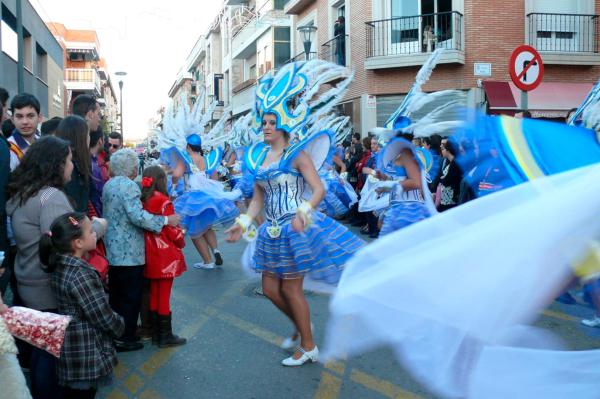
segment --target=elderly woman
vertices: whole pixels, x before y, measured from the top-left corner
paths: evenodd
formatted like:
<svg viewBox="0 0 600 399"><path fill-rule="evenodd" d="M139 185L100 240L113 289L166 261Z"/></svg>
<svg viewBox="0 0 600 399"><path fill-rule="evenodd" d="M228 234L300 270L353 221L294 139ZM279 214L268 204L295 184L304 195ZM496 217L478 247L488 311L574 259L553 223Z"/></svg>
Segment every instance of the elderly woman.
<svg viewBox="0 0 600 399"><path fill-rule="evenodd" d="M110 223L104 240L109 264L109 275L110 303L113 309L125 319L125 334L115 342L118 351L131 351L143 348L135 334L142 299L143 285L143 274L145 259L144 229L159 233L165 225L175 226L179 224L179 216L159 216L151 214L143 210L141 200L141 188L133 181L138 175L138 156L133 150L123 149L114 153L111 157L110 167L113 176L104 187L102 196L104 216Z"/></svg>

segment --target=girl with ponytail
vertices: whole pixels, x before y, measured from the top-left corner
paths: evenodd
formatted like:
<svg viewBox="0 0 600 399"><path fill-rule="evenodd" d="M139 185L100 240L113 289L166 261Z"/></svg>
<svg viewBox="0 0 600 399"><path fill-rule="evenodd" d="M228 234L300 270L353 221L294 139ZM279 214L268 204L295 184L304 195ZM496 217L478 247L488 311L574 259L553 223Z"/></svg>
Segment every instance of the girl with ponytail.
<svg viewBox="0 0 600 399"><path fill-rule="evenodd" d="M70 212L55 219L48 232L44 233L39 243L39 257L45 271L51 274L51 286L58 303L58 313L71 316L72 320L66 330L65 339L58 365L58 382L63 388L64 398L82 397L91 398L95 397L97 388L110 382L112 371L117 362L116 353L112 341L124 332L124 320L111 309L99 275L95 269L84 260L88 251L96 248L96 236L89 218L84 213Z"/></svg>

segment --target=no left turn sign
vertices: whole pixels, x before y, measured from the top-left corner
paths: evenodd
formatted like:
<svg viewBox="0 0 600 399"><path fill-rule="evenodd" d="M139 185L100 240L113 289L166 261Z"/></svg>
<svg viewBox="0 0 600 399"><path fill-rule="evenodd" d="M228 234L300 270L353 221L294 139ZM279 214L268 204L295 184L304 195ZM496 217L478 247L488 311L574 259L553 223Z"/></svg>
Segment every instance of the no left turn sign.
<svg viewBox="0 0 600 399"><path fill-rule="evenodd" d="M512 54L509 63L509 73L514 84L520 89L524 91L530 91L535 89L541 82L543 77L544 69L543 63L540 54L531 46L527 45L523 45L516 48Z"/></svg>

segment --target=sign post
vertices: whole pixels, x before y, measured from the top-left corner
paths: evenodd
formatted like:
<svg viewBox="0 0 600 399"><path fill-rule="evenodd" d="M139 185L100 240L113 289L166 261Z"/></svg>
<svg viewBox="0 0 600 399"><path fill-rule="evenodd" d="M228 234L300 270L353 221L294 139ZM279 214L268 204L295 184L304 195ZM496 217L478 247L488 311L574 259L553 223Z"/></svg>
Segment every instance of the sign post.
<svg viewBox="0 0 600 399"><path fill-rule="evenodd" d="M514 50L510 58L509 65L509 72L513 82L521 91L521 110L525 112L528 108L528 92L537 88L543 79L544 67L540 54L531 46L527 45L521 45Z"/></svg>

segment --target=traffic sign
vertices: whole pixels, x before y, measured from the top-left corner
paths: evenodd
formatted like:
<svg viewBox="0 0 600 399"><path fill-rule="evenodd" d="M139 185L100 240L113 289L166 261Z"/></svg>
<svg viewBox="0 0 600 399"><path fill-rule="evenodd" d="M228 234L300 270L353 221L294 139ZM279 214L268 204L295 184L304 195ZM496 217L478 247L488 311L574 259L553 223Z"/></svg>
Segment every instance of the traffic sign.
<svg viewBox="0 0 600 399"><path fill-rule="evenodd" d="M544 66L540 55L532 46L526 45L521 45L514 50L510 58L509 65L509 73L514 84L523 91L530 91L535 89L542 81L544 72Z"/></svg>

